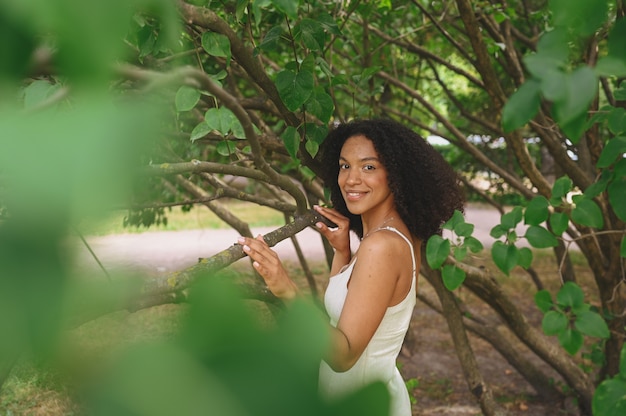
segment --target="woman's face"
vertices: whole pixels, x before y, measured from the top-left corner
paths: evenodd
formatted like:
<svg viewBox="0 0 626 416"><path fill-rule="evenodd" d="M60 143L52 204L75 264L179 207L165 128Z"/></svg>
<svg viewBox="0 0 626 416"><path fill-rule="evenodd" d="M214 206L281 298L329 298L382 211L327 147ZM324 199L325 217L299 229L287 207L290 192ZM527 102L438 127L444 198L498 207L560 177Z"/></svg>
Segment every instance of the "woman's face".
<svg viewBox="0 0 626 416"><path fill-rule="evenodd" d="M372 214L380 210L384 213L388 212L394 206L393 197L388 185L387 176L387 171L379 159L373 144L369 139L362 135L357 135L347 139L340 152L338 182L340 188L348 210L354 215Z"/></svg>

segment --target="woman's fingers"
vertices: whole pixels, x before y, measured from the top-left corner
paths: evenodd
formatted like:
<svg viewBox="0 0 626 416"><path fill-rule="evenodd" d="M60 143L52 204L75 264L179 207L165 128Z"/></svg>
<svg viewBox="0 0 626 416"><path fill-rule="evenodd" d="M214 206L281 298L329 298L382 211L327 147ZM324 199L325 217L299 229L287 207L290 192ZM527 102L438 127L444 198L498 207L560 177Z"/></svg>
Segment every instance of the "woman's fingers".
<svg viewBox="0 0 626 416"><path fill-rule="evenodd" d="M253 265L266 279L282 273L282 265L276 252L273 250L266 244L261 235L260 235L255 238L240 237L237 242L242 245L243 251L254 261Z"/></svg>
<svg viewBox="0 0 626 416"><path fill-rule="evenodd" d="M242 247L243 250L253 261L252 265L262 277L270 290L277 296L283 298L291 298L295 296L297 292L297 288L287 274L276 252L266 244L261 235L255 238L243 237L238 237L238 242Z"/></svg>
<svg viewBox="0 0 626 416"><path fill-rule="evenodd" d="M343 223L349 222L348 218L344 216L334 209L330 208L321 207L316 205L314 208L316 211L339 226Z"/></svg>
<svg viewBox="0 0 626 416"><path fill-rule="evenodd" d="M239 237L238 242L242 247L244 252L250 256L253 260L261 262L267 261L272 256L273 252L269 247L264 241L260 235L256 239L244 237Z"/></svg>

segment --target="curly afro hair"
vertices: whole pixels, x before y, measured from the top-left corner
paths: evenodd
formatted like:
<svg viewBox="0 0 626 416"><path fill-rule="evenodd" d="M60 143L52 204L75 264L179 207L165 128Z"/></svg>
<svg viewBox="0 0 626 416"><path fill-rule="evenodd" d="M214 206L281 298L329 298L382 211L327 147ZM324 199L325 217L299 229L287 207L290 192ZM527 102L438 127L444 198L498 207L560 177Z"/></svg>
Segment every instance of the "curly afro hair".
<svg viewBox="0 0 626 416"><path fill-rule="evenodd" d="M412 234L424 241L434 234L441 234L441 227L453 214L456 209L463 212L464 196L459 186L456 173L440 154L422 137L408 128L394 121L385 119L357 120L339 125L328 134L320 149L321 171L319 175L329 189L333 207L350 219L350 227L361 238L363 233L363 225L360 216L351 214L347 208L337 181L339 170L339 158L342 147L348 138L358 135L362 135L371 140L380 159L387 171L389 184L398 212Z"/></svg>

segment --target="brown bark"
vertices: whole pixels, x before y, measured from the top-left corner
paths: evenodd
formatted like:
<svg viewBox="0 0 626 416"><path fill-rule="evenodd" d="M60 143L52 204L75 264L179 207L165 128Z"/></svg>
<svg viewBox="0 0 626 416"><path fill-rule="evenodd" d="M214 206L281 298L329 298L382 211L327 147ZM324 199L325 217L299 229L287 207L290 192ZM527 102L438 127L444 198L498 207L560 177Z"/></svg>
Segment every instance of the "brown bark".
<svg viewBox="0 0 626 416"><path fill-rule="evenodd" d="M518 338L539 357L558 372L577 394L581 408L591 410L591 402L595 388L592 380L562 348L548 341L542 333L530 325L524 316L493 278L489 276L486 271L463 264L458 263L457 266L463 269L466 273L466 278L464 285L494 309Z"/></svg>
<svg viewBox="0 0 626 416"><path fill-rule="evenodd" d="M490 344L515 368L534 389L540 397L552 402L559 402L563 400L563 395L555 386L553 380L523 355L519 349L512 344L510 340L511 336L510 332L506 332L497 326L482 323L470 318L464 313L463 319L464 327ZM443 315L444 311L430 299L421 293L418 293L418 298L432 309Z"/></svg>
<svg viewBox="0 0 626 416"><path fill-rule="evenodd" d="M476 399L482 411L485 416L503 416L507 413L500 405L495 402L491 388L486 384L481 374L464 326L462 314L458 305L453 295L443 284L440 273L436 272L429 268L428 264L424 261L421 267L421 273L430 283L434 287L439 298L443 309L443 313L450 331L458 358L462 368L469 390Z"/></svg>

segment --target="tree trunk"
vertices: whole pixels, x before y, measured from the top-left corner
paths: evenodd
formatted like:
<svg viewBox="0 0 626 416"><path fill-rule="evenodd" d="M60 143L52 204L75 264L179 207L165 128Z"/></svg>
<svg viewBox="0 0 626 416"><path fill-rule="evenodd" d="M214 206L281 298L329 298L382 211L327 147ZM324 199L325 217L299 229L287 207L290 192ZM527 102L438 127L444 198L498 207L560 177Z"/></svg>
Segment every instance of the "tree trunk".
<svg viewBox="0 0 626 416"><path fill-rule="evenodd" d="M443 314L447 322L464 375L470 391L477 401L480 406L482 411L485 416L503 416L508 413L499 405L494 400L492 391L484 381L477 363L463 324L463 318L459 306L454 298L453 294L443 285L440 273L436 272L429 268L427 263L423 260L421 268L421 273L431 284L435 289L443 308Z"/></svg>

